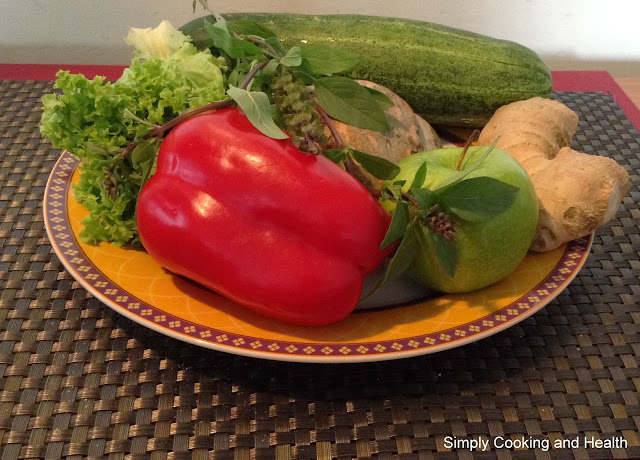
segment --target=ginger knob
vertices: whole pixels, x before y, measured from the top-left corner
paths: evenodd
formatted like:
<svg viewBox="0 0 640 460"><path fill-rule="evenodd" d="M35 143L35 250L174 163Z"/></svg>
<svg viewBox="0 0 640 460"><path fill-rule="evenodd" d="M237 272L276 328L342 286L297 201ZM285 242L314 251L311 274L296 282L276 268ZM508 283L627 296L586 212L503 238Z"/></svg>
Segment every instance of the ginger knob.
<svg viewBox="0 0 640 460"><path fill-rule="evenodd" d="M540 98L533 98L501 107L490 120L481 133L477 144L489 145L500 135L497 147L507 152L517 159L530 176L539 202L539 219L531 250L542 252L554 249L571 240L590 234L598 227L613 219L630 186L630 177L626 170L611 158L578 152L569 148L578 124L578 117L571 109L557 101Z"/></svg>

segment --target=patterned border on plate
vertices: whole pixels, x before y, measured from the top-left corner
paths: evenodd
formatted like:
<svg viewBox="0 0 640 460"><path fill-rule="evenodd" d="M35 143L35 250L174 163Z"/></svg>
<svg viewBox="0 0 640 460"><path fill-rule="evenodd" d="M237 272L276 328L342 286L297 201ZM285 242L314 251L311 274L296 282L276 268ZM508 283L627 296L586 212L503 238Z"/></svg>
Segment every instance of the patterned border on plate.
<svg viewBox="0 0 640 460"><path fill-rule="evenodd" d="M559 294L576 275L586 260L593 240L593 235L575 240L569 243L561 259L553 271L529 292L513 303L476 321L434 333L393 340L361 343L312 343L280 341L234 334L187 321L166 312L137 298L117 285L103 274L84 254L71 228L67 206L73 174L78 164L77 159L65 150L54 167L45 190L44 211L45 225L54 249L67 269L83 286L103 302L120 313L141 324L164 334L205 347L243 355L277 360L326 362L339 361L369 361L401 358L440 351L484 338L519 322L543 307Z"/></svg>

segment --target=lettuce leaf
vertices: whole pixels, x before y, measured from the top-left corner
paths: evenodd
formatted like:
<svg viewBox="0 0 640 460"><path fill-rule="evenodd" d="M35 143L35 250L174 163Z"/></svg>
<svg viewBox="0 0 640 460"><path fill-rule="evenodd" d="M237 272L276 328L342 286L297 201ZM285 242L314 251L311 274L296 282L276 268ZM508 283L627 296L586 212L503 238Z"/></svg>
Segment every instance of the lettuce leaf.
<svg viewBox="0 0 640 460"><path fill-rule="evenodd" d="M135 48L135 57L139 59L155 59L153 58L165 59L169 58L185 44L191 39L174 28L169 21L164 20L155 29L147 28L131 28L125 41Z"/></svg>
<svg viewBox="0 0 640 460"><path fill-rule="evenodd" d="M104 77L98 76L91 80L80 74L72 74L67 71L59 71L54 86L56 92L42 97L43 109L40 130L56 148L67 150L82 161L79 184L74 187L75 198L89 210L89 214L83 222L84 228L80 236L86 243L95 244L103 241L121 245L139 245L134 210L143 175L140 166L131 161L130 154L123 158L119 153L120 149L135 141L139 141L156 125L164 124L184 111L226 98L223 71L223 61L211 55L210 50L198 51L181 32L161 24L158 28L129 36L131 43L135 45L137 55L117 82L106 82Z"/></svg>

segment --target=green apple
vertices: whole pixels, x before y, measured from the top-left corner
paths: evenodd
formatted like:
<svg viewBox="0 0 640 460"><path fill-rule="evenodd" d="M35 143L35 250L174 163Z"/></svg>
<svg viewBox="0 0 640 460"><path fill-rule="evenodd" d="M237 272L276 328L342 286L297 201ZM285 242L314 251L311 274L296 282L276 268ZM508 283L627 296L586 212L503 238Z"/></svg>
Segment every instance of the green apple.
<svg viewBox="0 0 640 460"><path fill-rule="evenodd" d="M438 209L450 223L453 230L447 237L447 243L454 246L457 259L452 277L450 268L447 272L438 256L439 249L429 230L417 232L418 248L408 272L410 276L431 289L451 293L472 291L493 284L513 272L526 255L534 237L538 216L538 206L535 191L528 175L518 162L507 153L495 148L486 156L489 147L469 147L458 170L458 165L463 148L444 148L418 153L399 162L400 173L385 185L390 186L398 181L405 181L402 190L410 194L410 188L419 169L426 163L426 176L421 187L436 191L435 197L447 189L446 181L452 181L455 176L460 177L461 171L470 170L458 183L474 178L487 177L512 185L510 202L499 211L483 218L473 218L473 198L465 201L472 204L463 203L468 209L458 210L441 205ZM482 184L489 180L481 179L474 182Z"/></svg>

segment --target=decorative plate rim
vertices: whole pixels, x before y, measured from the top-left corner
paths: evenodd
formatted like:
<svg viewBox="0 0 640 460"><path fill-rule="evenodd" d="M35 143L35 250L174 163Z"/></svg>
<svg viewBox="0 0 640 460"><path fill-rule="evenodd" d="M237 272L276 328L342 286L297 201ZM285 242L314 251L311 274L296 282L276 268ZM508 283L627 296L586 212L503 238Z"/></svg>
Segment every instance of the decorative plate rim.
<svg viewBox="0 0 640 460"><path fill-rule="evenodd" d="M186 320L143 301L121 287L105 275L83 251L71 227L67 206L73 173L80 162L68 151L63 151L53 168L46 185L43 210L46 230L53 248L63 265L82 286L99 300L117 312L137 323L162 334L197 346L248 357L284 361L315 363L346 363L380 361L406 358L433 353L464 345L489 337L522 321L541 309L558 296L577 275L587 259L594 238L594 234L570 242L553 270L542 279L537 285L513 302L478 319L431 333L369 342L327 342L323 343L298 341L276 340L239 334L213 328Z"/></svg>

